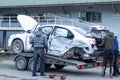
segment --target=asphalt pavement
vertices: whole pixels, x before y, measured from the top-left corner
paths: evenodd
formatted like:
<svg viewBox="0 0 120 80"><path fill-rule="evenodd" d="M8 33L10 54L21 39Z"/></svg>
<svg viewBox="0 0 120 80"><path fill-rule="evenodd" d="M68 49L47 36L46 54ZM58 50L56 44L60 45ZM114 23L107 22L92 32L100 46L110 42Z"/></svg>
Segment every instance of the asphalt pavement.
<svg viewBox="0 0 120 80"><path fill-rule="evenodd" d="M23 71L20 71L15 68L15 62L13 61L14 57L14 55L8 55L10 56L3 55L1 56L0 57L0 80L62 80L61 77L61 76L65 75L66 76L64 80L120 80L120 77L117 77L109 78L109 68L107 68L106 76L105 77L101 77L101 72L102 68L101 67L88 69L79 70L74 66L67 66L61 70L58 70L53 67L55 66L53 66L49 69L44 72L48 75L46 76L38 76L32 77L32 72L27 70ZM53 78L49 78L48 74L49 75L50 74L55 74L57 75ZM39 75L39 72L36 73Z"/></svg>

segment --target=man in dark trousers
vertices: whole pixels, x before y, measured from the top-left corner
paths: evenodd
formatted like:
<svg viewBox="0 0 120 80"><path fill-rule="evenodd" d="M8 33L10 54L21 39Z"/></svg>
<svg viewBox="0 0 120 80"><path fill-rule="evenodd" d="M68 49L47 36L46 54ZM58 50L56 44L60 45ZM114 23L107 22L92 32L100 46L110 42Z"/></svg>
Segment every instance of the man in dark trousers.
<svg viewBox="0 0 120 80"><path fill-rule="evenodd" d="M114 68L113 72L113 76L119 76L119 68L117 63L119 55L119 45L118 40L116 35L115 37L115 41L114 39L115 47L114 57L113 70Z"/></svg>
<svg viewBox="0 0 120 80"><path fill-rule="evenodd" d="M106 76L105 75L105 73L108 61L109 61L110 65L110 78L112 78L113 71L113 67L114 53L114 36L112 32L106 31L106 36L104 36L103 40L104 44L104 48L103 61L102 73L102 77Z"/></svg>
<svg viewBox="0 0 120 80"><path fill-rule="evenodd" d="M34 49L34 60L33 69L32 76L37 76L36 71L37 65L40 58L40 76L45 76L44 72L45 68L45 49L46 51L46 55L48 50L47 36L42 32L42 28L40 27L39 27L37 32L35 32L34 36L30 39L30 43L33 45Z"/></svg>

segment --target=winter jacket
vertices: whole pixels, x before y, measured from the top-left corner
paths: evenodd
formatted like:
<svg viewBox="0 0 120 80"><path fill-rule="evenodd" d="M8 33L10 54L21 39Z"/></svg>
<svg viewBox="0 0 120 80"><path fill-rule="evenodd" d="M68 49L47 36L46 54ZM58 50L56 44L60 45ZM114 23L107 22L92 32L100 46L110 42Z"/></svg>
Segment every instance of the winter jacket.
<svg viewBox="0 0 120 80"><path fill-rule="evenodd" d="M34 48L37 47L44 48L48 49L48 46L47 37L43 32L37 31L34 35L30 40L31 41L29 41L31 45L32 43Z"/></svg>
<svg viewBox="0 0 120 80"><path fill-rule="evenodd" d="M115 51L119 51L119 45L118 40L116 35L114 40L115 46Z"/></svg>
<svg viewBox="0 0 120 80"><path fill-rule="evenodd" d="M103 41L104 39L103 43L104 41L104 50L114 50L114 36L112 32L109 32L105 37L104 35Z"/></svg>

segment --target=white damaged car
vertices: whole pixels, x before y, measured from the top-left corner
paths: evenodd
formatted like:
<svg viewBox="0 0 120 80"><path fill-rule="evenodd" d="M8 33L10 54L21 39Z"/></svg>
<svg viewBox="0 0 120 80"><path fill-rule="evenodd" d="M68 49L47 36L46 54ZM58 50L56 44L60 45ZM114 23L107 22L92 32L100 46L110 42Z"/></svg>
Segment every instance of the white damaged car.
<svg viewBox="0 0 120 80"><path fill-rule="evenodd" d="M34 34L34 32L36 32L38 27L42 27L43 28L43 32L48 36L48 48L49 46L48 54L56 56L66 55L66 54L68 55L72 53L72 55L76 56L78 60L79 59L89 59L92 57L89 55L93 54L96 49L95 42L96 44L95 39L88 37L86 37L84 33L85 33L85 31L78 27L66 25L53 24L41 25L38 23L32 18L28 16L24 15L18 15L17 18L21 25L25 31L25 32L17 34L12 34L9 39L8 41L8 45L11 50L17 53L24 52L31 52L33 51L32 46L29 42L29 41ZM67 56L69 57L71 56Z"/></svg>

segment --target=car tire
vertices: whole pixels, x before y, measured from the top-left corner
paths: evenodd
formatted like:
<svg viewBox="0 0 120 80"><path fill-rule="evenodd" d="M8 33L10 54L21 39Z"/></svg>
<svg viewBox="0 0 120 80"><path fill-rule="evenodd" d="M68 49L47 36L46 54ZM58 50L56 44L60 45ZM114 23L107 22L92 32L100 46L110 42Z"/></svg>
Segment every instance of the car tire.
<svg viewBox="0 0 120 80"><path fill-rule="evenodd" d="M45 69L49 69L52 64L45 63Z"/></svg>
<svg viewBox="0 0 120 80"><path fill-rule="evenodd" d="M54 64L55 68L58 69L63 69L65 65L62 65Z"/></svg>
<svg viewBox="0 0 120 80"><path fill-rule="evenodd" d="M34 58L30 58L28 64L28 68L30 71L34 71L33 70ZM38 61L37 67L36 71L38 72L40 69L40 61Z"/></svg>
<svg viewBox="0 0 120 80"><path fill-rule="evenodd" d="M15 65L18 70L25 70L27 68L27 64L28 62L27 58L20 56L16 58L15 61Z"/></svg>
<svg viewBox="0 0 120 80"><path fill-rule="evenodd" d="M13 52L18 53L23 52L24 48L23 42L19 39L17 39L13 41L12 44L11 48Z"/></svg>

